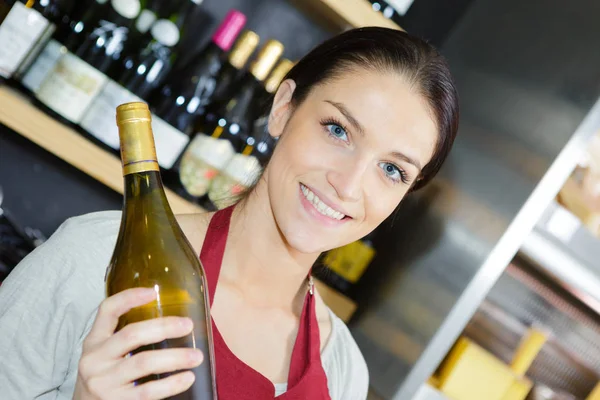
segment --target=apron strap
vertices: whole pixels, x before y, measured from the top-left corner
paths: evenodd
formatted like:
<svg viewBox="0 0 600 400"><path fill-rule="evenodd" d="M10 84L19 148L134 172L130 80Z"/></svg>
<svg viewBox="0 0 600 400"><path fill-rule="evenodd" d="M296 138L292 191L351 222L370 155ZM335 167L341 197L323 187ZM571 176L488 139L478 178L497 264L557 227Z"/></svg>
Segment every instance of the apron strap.
<svg viewBox="0 0 600 400"><path fill-rule="evenodd" d="M229 230L231 217L234 207L232 206L221 210L217 211L212 217L205 237L200 256L200 260L204 269L206 276L211 307L213 302L225 249Z"/></svg>

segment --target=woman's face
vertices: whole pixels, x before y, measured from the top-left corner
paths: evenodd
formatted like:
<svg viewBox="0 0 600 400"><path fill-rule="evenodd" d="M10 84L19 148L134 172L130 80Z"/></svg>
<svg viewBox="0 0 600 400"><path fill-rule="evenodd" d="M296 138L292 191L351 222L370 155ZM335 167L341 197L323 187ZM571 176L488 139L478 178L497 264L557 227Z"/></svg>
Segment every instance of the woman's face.
<svg viewBox="0 0 600 400"><path fill-rule="evenodd" d="M285 81L277 92L268 129L273 136L281 136L265 174L271 206L277 225L290 246L303 253L316 253L344 245L359 239L373 230L393 212L431 158L435 148L438 132L428 105L413 86L398 74L383 74L363 69L346 73L314 88L303 103L293 110L289 102L295 84L291 81Z"/></svg>

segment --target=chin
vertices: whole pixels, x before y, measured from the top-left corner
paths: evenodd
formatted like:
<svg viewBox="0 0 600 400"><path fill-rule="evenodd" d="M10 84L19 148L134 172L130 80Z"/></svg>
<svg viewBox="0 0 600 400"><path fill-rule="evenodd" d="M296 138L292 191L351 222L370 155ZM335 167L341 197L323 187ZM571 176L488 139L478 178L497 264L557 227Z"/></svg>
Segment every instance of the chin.
<svg viewBox="0 0 600 400"><path fill-rule="evenodd" d="M280 228L286 242L290 247L303 254L311 254L320 253L329 249L322 237L306 227L296 226L291 226L286 229L282 229Z"/></svg>

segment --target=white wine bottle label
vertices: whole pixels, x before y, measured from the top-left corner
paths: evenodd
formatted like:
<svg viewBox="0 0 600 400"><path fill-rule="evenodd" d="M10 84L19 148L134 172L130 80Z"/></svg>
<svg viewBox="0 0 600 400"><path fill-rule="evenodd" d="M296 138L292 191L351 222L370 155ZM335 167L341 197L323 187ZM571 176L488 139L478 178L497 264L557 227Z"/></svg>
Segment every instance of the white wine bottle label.
<svg viewBox="0 0 600 400"><path fill-rule="evenodd" d="M0 76L6 78L10 78L30 51L35 45L49 25L49 21L42 16L38 11L26 7L22 2L16 2L0 26Z"/></svg>
<svg viewBox="0 0 600 400"><path fill-rule="evenodd" d="M153 38L163 45L167 47L173 47L179 42L180 38L180 33L175 23L166 19L162 19L155 22L151 29L151 34Z"/></svg>
<svg viewBox="0 0 600 400"><path fill-rule="evenodd" d="M411 6L414 1L415 0L387 0L388 3L395 9L397 13L403 16L407 13L408 10Z"/></svg>
<svg viewBox="0 0 600 400"><path fill-rule="evenodd" d="M47 106L68 120L75 123L79 123L88 107L107 81L108 77L68 51L58 62L53 70L44 80L36 93L36 97Z"/></svg>
<svg viewBox="0 0 600 400"><path fill-rule="evenodd" d="M257 158L253 156L249 156L240 154L236 154L230 161L222 173L215 177L210 186L208 196L212 203L219 209L227 207L235 203L244 192L255 184L261 173L261 167Z"/></svg>
<svg viewBox="0 0 600 400"><path fill-rule="evenodd" d="M190 140L189 136L181 132L157 116L153 115L152 118L152 126L156 147L158 161L160 166L166 169L170 169L178 158Z"/></svg>
<svg viewBox="0 0 600 400"><path fill-rule="evenodd" d="M94 99L86 111L80 124L86 131L113 149L118 150L120 146L119 134L116 122L116 108L121 104L133 102L143 101L133 94L112 80L109 79L100 92Z"/></svg>
<svg viewBox="0 0 600 400"><path fill-rule="evenodd" d="M179 169L180 181L189 194L199 197L205 195L208 191L212 181L227 164L236 153L231 143L227 140L210 137L203 134L197 134L188 147L183 155Z"/></svg>
<svg viewBox="0 0 600 400"><path fill-rule="evenodd" d="M28 70L26 72L22 79L21 83L28 89L33 92L36 92L45 78L54 68L61 57L67 52L66 48L59 42L53 39L51 39Z"/></svg>
<svg viewBox="0 0 600 400"><path fill-rule="evenodd" d="M135 26L139 32L144 34L148 32L156 20L157 18L156 14L148 9L143 9L140 13L136 21Z"/></svg>

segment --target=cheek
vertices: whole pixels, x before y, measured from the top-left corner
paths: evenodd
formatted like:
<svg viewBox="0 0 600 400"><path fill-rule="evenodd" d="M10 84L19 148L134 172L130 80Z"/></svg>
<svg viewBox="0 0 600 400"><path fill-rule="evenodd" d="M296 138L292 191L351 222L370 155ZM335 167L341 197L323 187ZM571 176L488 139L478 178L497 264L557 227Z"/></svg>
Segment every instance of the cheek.
<svg viewBox="0 0 600 400"><path fill-rule="evenodd" d="M394 212L405 196L408 191L408 187L401 184L397 184L404 186L400 188L386 188L385 190L381 190L381 185L379 191L371 191L367 190L365 201L365 224L368 225L371 230L378 226Z"/></svg>

